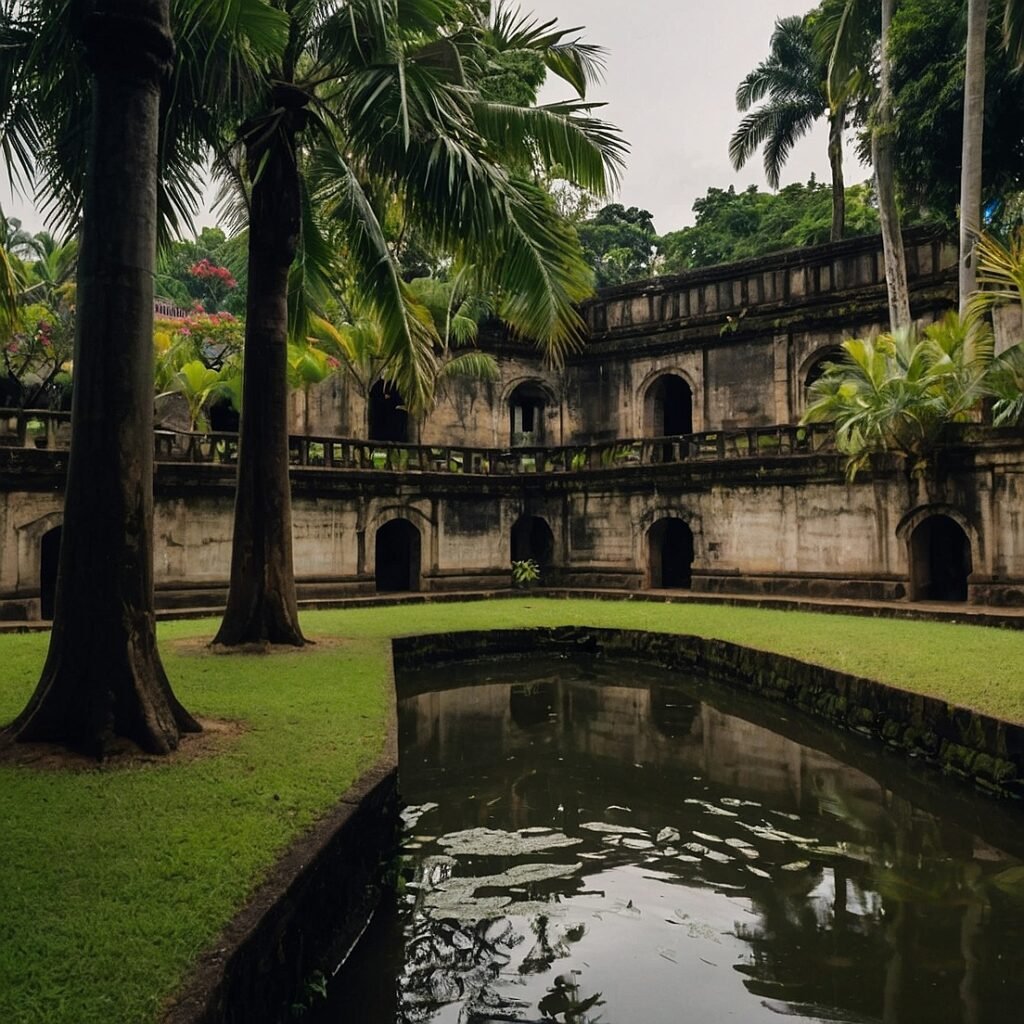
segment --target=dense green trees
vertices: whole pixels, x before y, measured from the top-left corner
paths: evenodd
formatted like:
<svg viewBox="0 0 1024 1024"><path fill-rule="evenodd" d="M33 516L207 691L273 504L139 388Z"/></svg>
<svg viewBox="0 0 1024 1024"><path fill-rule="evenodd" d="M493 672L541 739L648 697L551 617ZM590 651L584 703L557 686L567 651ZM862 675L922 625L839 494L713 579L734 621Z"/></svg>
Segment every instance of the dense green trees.
<svg viewBox="0 0 1024 1024"><path fill-rule="evenodd" d="M693 205L697 222L692 226L661 236L658 240L661 273L669 273L757 256L784 249L827 242L831 238L833 205L831 187L812 180L805 184L794 183L773 194L760 191L754 186L739 192L731 187L725 190L713 188ZM871 190L866 184L847 187L845 202L847 235L872 234L878 230L878 217Z"/></svg>
<svg viewBox="0 0 1024 1024"><path fill-rule="evenodd" d="M598 287L617 285L653 276L656 272L656 236L651 213L636 207L627 208L614 202L603 207L592 218L579 222L577 232L586 257L595 274Z"/></svg>

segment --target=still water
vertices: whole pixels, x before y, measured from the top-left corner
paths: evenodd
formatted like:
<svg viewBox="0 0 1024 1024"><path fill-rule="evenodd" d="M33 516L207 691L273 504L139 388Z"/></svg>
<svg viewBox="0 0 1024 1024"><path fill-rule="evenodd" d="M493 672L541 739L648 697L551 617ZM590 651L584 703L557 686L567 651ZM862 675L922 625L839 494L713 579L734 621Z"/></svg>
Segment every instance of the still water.
<svg viewBox="0 0 1024 1024"><path fill-rule="evenodd" d="M398 890L384 906L310 1018L321 1024L494 1024L513 1021L575 1024L776 1023L782 1015L807 1020L904 1024L1008 1024L1024 1020L1024 820L1019 809L997 805L853 737L834 734L797 716L713 686L628 663L549 661L484 663L410 675L399 682L400 784L407 811Z"/></svg>

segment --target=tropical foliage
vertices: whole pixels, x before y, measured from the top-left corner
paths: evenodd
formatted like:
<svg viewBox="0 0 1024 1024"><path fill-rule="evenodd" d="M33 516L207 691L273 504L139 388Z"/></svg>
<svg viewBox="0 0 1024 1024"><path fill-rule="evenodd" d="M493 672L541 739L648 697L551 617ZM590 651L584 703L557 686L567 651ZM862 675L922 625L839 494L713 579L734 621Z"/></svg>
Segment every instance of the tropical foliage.
<svg viewBox="0 0 1024 1024"><path fill-rule="evenodd" d="M810 402L803 422L832 422L835 427L837 448L848 455L847 471L851 478L868 464L872 455L892 451L905 457L915 475L925 473L931 453L949 423L968 422L976 416L982 398L987 394L986 379L993 357L994 345L991 327L981 318L951 314L919 333L915 328L843 342L844 360L827 366L826 372L810 386Z"/></svg>

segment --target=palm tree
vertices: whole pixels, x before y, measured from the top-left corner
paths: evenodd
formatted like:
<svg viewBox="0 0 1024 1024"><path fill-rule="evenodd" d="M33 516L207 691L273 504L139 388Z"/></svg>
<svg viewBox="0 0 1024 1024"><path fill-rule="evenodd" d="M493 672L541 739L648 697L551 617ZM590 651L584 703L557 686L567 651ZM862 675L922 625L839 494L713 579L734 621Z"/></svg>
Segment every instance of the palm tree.
<svg viewBox="0 0 1024 1024"><path fill-rule="evenodd" d="M892 144L893 125L892 64L889 45L896 0L826 0L819 37L829 52L828 88L830 97L846 96L869 76L868 58L860 44L867 34L877 39L878 82L869 117L871 151L883 244L891 329L895 332L909 327L911 323L909 291L899 211L897 202Z"/></svg>
<svg viewBox="0 0 1024 1024"><path fill-rule="evenodd" d="M567 177L596 192L604 192L623 149L612 130L590 117L583 94L597 67L596 52L552 26L513 15L500 5L488 20L488 5L472 0L360 0L296 4L274 0L289 20L289 42L282 59L249 89L258 102L240 108L242 162L220 161L228 176L244 188L250 234L243 400L230 588L227 609L215 641L229 646L257 641L301 645L292 563L286 391L287 339L307 336L309 307L301 297L329 287L333 253L312 213L311 192L329 230L341 238L350 277L363 290L366 308L384 328L386 374L414 413L429 405L436 332L414 309L378 216L395 196L423 239L475 269L475 286L500 293L499 314L515 328L545 345L556 358L572 344L581 327L574 305L590 292L590 277L571 229L558 219L549 196L531 180L533 171L561 165ZM484 100L477 87L492 52L533 49L581 94L578 102L528 108Z"/></svg>
<svg viewBox="0 0 1024 1024"><path fill-rule="evenodd" d="M52 216L74 226L81 210L72 435L53 627L46 663L33 698L11 728L16 739L56 741L103 755L128 740L151 752L167 753L199 725L174 697L156 648L152 569L153 275L159 222L187 200L194 136L183 127L209 109L189 87L209 81L185 61L192 47L215 56L225 44L242 38L244 59L258 59L260 34L245 35L243 14L264 6L260 0L177 0L179 61L171 32L171 0L95 0L86 11L63 0L5 0L0 8L0 34L6 54L0 79L0 148L15 181L37 182L48 191ZM172 85L162 125L162 86L169 74Z"/></svg>
<svg viewBox="0 0 1024 1024"><path fill-rule="evenodd" d="M964 313L977 283L975 255L975 241L981 229L982 151L984 119L986 65L986 39L988 24L989 0L969 0L968 9L962 150L959 247L959 308Z"/></svg>
<svg viewBox="0 0 1024 1024"><path fill-rule="evenodd" d="M781 171L795 143L808 132L819 118L826 117L829 125L829 157L831 170L833 211L831 241L841 240L844 234L845 212L845 189L843 171L843 138L847 109L846 100L830 101L827 85L827 65L816 48L812 16L791 16L777 20L771 39L769 56L744 78L737 90L736 103L740 113L750 111L752 106L767 97L767 102L745 116L730 141L730 158L738 171L756 151L763 146L764 169L769 185L774 189L779 187Z"/></svg>

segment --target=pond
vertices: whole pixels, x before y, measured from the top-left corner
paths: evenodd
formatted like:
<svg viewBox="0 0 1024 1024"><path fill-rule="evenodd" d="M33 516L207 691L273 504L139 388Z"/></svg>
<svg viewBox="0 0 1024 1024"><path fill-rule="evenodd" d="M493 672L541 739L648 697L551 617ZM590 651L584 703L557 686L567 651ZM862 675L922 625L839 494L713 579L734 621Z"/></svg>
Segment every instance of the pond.
<svg viewBox="0 0 1024 1024"><path fill-rule="evenodd" d="M398 884L308 1020L368 1024L478 1024L555 1021L571 1024L670 1024L733 1021L749 1024L792 1016L809 1020L901 1024L1001 1024L1019 1018L1024 999L1024 825L1018 808L999 805L851 735L838 734L771 705L701 681L626 662L509 659L407 674L399 683L400 789L407 806Z"/></svg>

